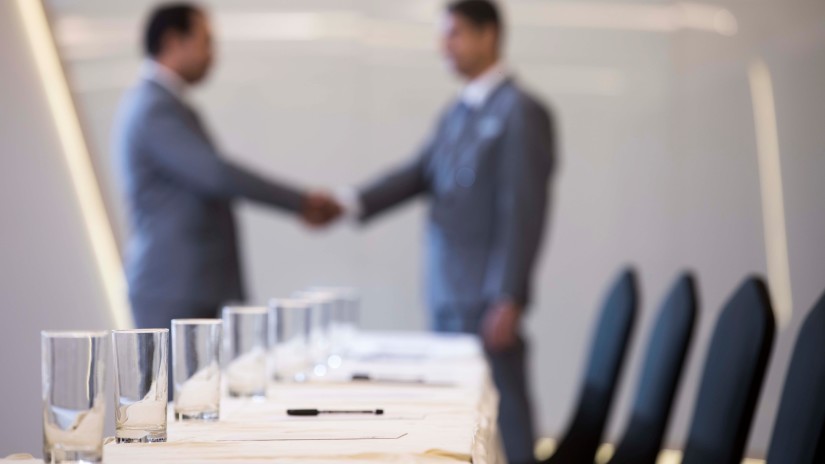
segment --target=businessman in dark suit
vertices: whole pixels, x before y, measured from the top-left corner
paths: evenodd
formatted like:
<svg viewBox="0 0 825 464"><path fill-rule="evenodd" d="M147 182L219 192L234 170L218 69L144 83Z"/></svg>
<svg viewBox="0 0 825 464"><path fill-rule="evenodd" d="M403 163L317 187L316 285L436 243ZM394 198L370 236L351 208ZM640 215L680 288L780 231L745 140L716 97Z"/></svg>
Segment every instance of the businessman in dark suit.
<svg viewBox="0 0 825 464"><path fill-rule="evenodd" d="M543 237L548 206L548 188L554 163L554 141L551 116L543 104L520 87L500 59L503 29L496 6L487 0L458 0L446 7L443 50L453 70L468 82L458 99L447 107L428 142L413 159L357 190L340 191L337 197L347 213L368 221L416 196L426 195L430 204L426 233L428 244L426 258L431 323L436 331L481 334L501 397L499 423L510 463L532 462L534 435L525 368L526 346L518 328L530 298L531 277Z"/></svg>
<svg viewBox="0 0 825 464"><path fill-rule="evenodd" d="M186 101L187 89L203 80L211 67L213 49L208 18L203 10L188 4L159 6L151 15L145 31L144 43L147 59L140 82L128 94L121 106L116 126L115 147L127 200L131 231L126 257L126 270L132 310L137 327L168 327L172 318L214 318L223 303L243 300L244 296L233 206L237 199L251 200L300 216L309 224L318 224L333 218L339 213L335 203L326 195L304 191L288 184L263 177L226 159L212 139L198 114Z"/></svg>

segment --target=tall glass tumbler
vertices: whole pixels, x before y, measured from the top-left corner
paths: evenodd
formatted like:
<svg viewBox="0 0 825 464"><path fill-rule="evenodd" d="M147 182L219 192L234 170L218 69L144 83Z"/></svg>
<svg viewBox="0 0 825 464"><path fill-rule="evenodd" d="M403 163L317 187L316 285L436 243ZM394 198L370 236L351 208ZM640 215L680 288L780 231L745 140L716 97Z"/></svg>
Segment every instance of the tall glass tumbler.
<svg viewBox="0 0 825 464"><path fill-rule="evenodd" d="M43 419L43 445L44 461L48 463L79 462L100 462L102 458L102 449L105 407L104 391L107 332L70 332L42 331L41 336Z"/></svg>
<svg viewBox="0 0 825 464"><path fill-rule="evenodd" d="M152 442L165 442L167 437L168 361L169 329L136 329L134 330L116 330L112 332L115 370L116 439L117 443Z"/></svg>
<svg viewBox="0 0 825 464"><path fill-rule="evenodd" d="M268 377L267 372L267 356L269 348L269 311L267 307L225 307L222 312L224 331L223 341L226 364L225 371L228 395L232 397L244 397L261 398L265 397Z"/></svg>
<svg viewBox="0 0 825 464"><path fill-rule="evenodd" d="M337 303L333 317L334 322L333 353L330 357L329 365L334 368L336 363L340 364L347 355L356 339L359 325L359 318L360 298L358 292L352 288L342 287L336 288L336 297Z"/></svg>
<svg viewBox="0 0 825 464"><path fill-rule="evenodd" d="M310 304L310 313L309 350L313 365L312 374L316 377L322 377L326 375L328 370L327 362L330 354L331 342L330 336L331 330L331 314L335 301L334 297L330 292L306 290L304 291L296 292L295 296L302 299L306 299Z"/></svg>
<svg viewBox="0 0 825 464"><path fill-rule="evenodd" d="M271 299L270 304L270 359L271 371L273 379L280 382L302 382L306 380L312 365L309 349L310 329L310 301L294 298L292 299Z"/></svg>
<svg viewBox="0 0 825 464"><path fill-rule="evenodd" d="M360 294L355 288L344 288L342 291L342 298L344 302L344 308L342 318L342 337L345 350L350 348L357 336L360 325L360 311L361 299Z"/></svg>
<svg viewBox="0 0 825 464"><path fill-rule="evenodd" d="M334 300L330 313L329 334L331 347L330 366L333 367L336 360L340 363L340 357L344 356L356 338L359 325L360 301L360 295L356 289L349 287L311 287L310 291L330 294Z"/></svg>
<svg viewBox="0 0 825 464"><path fill-rule="evenodd" d="M221 379L220 358L222 323L221 319L173 319L172 324L172 335L174 412L176 420L217 420L219 416Z"/></svg>

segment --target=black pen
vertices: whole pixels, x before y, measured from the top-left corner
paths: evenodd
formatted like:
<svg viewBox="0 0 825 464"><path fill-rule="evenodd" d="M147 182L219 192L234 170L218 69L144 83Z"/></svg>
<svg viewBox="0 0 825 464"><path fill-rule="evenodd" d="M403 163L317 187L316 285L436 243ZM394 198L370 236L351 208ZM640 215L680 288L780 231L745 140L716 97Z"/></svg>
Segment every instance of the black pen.
<svg viewBox="0 0 825 464"><path fill-rule="evenodd" d="M367 410L329 410L307 409L288 409L287 414L291 416L317 416L323 414L366 414L383 415L384 413L383 409Z"/></svg>
<svg viewBox="0 0 825 464"><path fill-rule="evenodd" d="M453 383L445 382L429 381L424 378L405 378L383 377L374 377L369 374L363 373L353 373L351 376L351 381L356 382L369 382L389 384L395 384L418 385L433 387L450 387L455 385Z"/></svg>
<svg viewBox="0 0 825 464"><path fill-rule="evenodd" d="M380 383L395 383L418 384L423 384L427 382L422 378L392 378L386 377L382 378L378 377L378 378L365 373L353 373L351 377L352 381L370 381Z"/></svg>

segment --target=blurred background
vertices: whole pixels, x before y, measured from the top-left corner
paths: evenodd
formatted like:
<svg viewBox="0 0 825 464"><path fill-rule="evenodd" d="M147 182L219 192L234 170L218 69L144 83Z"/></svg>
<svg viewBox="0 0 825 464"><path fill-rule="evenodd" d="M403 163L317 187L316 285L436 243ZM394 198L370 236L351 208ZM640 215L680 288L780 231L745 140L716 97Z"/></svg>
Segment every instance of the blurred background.
<svg viewBox="0 0 825 464"><path fill-rule="evenodd" d="M709 333L722 304L747 273L767 275L779 321L778 337L749 445L749 455L760 456L765 451L792 344L801 321L825 284L825 181L825 88L825 3L813 0L711 0L693 3L656 0L500 0L508 22L507 60L519 79L554 109L558 123L560 166L554 187L551 222L536 281L536 298L526 328L532 340L532 387L542 436L559 436L571 413L597 309L608 282L624 263L637 264L641 274L642 312L610 428L611 440L622 429L651 318L669 283L682 268L697 272L701 315L666 445L678 447L684 440ZM117 272L101 277L100 235L89 239L87 221L98 219L119 251L126 237L125 213L111 150L112 119L125 90L136 82L141 63L140 31L153 0L44 0L91 160L93 177L78 177L51 100L16 2L0 2L0 51L3 73L0 89L0 213L3 225L0 243L0 290L4 327L0 340L0 418L0 456L19 451L40 454L39 333L41 329L110 328L119 322L112 289L123 283ZM210 80L191 97L228 156L258 170L310 186L333 187L357 184L411 155L432 127L436 115L461 87L445 67L438 51L438 22L444 3L440 0L201 0L211 10L218 46L217 66ZM362 325L369 329L425 329L421 253L424 204L419 202L362 229L344 223L324 232L312 232L291 219L247 203L240 208L244 268L252 302L261 302L310 284L352 285L363 292ZM108 221L89 213L78 199L78 189L95 189L96 176Z"/></svg>

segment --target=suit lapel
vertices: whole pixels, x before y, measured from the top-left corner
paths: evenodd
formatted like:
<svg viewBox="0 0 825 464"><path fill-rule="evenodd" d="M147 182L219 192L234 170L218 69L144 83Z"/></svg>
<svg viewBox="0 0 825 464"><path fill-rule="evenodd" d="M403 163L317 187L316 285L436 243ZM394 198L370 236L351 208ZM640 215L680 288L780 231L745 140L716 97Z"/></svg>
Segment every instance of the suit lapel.
<svg viewBox="0 0 825 464"><path fill-rule="evenodd" d="M460 100L454 103L454 108L444 122L440 131L442 135L438 141L433 161L433 172L439 192L449 190L455 182L455 176L461 165L466 164L471 164L467 158L477 155L476 151L472 149L473 145L478 143L480 137L486 137L498 131L501 123L498 119L497 113L498 101L502 91L505 87L511 84L511 78L508 78L492 92L482 106L477 109L470 108Z"/></svg>
<svg viewBox="0 0 825 464"><path fill-rule="evenodd" d="M167 89L153 80L147 79L146 83L154 88L161 93L183 112L189 122L199 135L201 135L211 146L212 140L201 119L197 112L193 108L183 101L177 96L173 94Z"/></svg>
<svg viewBox="0 0 825 464"><path fill-rule="evenodd" d="M183 109L187 114L197 132L206 140L211 144L213 144L208 132L204 126L200 117L196 111L183 102L179 102Z"/></svg>

